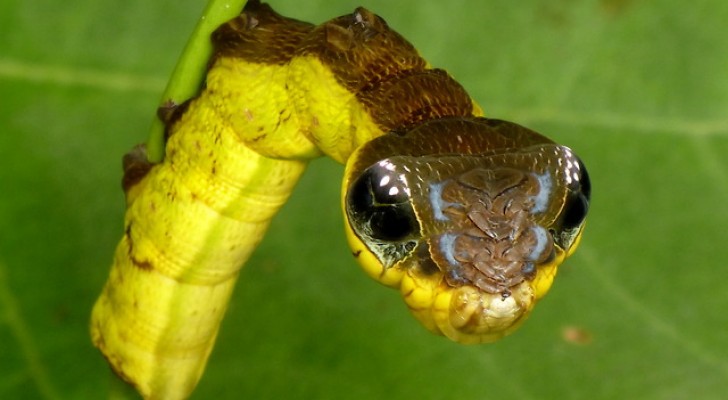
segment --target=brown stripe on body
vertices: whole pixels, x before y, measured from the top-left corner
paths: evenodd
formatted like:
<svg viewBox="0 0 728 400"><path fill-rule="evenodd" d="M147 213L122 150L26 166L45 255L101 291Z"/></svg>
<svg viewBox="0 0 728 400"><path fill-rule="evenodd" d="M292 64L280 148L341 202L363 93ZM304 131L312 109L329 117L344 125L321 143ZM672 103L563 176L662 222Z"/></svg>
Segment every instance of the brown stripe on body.
<svg viewBox="0 0 728 400"><path fill-rule="evenodd" d="M443 70L429 69L413 45L389 27L383 19L363 8L358 8L354 13L336 18L315 28L302 41L296 55L317 57L331 70L339 83L356 95L361 104L367 109L374 120L385 132L406 129L428 120L449 116L472 116L473 103L465 90Z"/></svg>
<svg viewBox="0 0 728 400"><path fill-rule="evenodd" d="M210 61L211 67L218 58L225 57L234 57L257 63L282 65L288 63L306 35L314 28L313 24L282 16L274 11L269 5L255 1L248 1L242 13L237 17L222 25L213 33L211 38L214 46L214 53Z"/></svg>
<svg viewBox="0 0 728 400"><path fill-rule="evenodd" d="M467 92L444 71L439 69L429 69L402 76L384 82L373 90L361 92L357 97L363 105L369 109L374 120L387 131L397 131L404 132L425 122L445 117L465 117L472 116L473 104Z"/></svg>

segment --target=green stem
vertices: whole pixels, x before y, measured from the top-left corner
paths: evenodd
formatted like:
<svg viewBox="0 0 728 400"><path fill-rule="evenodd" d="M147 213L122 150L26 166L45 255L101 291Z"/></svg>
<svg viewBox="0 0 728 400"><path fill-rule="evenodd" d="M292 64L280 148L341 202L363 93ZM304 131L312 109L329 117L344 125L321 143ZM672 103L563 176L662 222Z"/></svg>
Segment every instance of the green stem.
<svg viewBox="0 0 728 400"><path fill-rule="evenodd" d="M212 45L209 39L212 33L219 25L239 15L247 0L209 0L206 8L177 63L162 97L161 104L180 104L197 95L205 75L208 61L212 53ZM161 161L164 157L164 124L155 114L147 144L147 157L150 162L156 163Z"/></svg>

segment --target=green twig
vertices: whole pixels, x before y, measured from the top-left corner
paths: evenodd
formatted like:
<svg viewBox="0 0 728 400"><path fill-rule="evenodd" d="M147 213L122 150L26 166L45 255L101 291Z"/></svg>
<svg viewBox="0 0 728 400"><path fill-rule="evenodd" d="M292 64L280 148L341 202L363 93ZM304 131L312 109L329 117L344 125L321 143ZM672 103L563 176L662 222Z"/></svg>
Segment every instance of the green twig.
<svg viewBox="0 0 728 400"><path fill-rule="evenodd" d="M161 104L180 104L196 95L205 76L208 61L212 53L212 47L210 37L213 31L223 23L233 18L239 14L247 0L209 0L207 6L186 46L182 53L172 74L162 97ZM164 124L155 114L147 144L147 157L149 161L154 163L159 162L164 158Z"/></svg>

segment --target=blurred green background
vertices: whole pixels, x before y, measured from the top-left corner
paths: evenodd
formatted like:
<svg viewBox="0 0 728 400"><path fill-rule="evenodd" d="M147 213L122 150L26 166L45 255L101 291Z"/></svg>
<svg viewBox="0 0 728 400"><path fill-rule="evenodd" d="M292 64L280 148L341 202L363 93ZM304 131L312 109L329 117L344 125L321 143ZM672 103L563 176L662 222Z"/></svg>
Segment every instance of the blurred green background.
<svg viewBox="0 0 728 400"><path fill-rule="evenodd" d="M581 250L562 267L553 289L520 331L496 344L464 347L428 333L409 315L398 294L369 280L352 260L343 237L338 195L342 168L328 160L315 161L242 274L216 348L194 398L437 399L455 398L580 399L720 399L728 389L728 300L726 263L728 232L728 1L539 0L513 2L321 1L278 0L272 5L283 14L318 23L363 5L379 14L416 45L431 64L448 69L480 102L488 115L520 122L574 148L588 166L593 185L593 206ZM204 5L202 1L6 0L0 4L0 399L99 399L108 395L110 378L104 360L90 344L86 330L90 309L104 282L122 226L121 155L144 139L166 80Z"/></svg>

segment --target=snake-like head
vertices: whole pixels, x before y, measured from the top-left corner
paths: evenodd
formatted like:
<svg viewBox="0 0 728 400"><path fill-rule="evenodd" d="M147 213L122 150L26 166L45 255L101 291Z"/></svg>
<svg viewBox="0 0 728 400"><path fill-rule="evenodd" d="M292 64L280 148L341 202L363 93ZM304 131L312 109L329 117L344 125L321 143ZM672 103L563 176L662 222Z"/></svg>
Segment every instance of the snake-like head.
<svg viewBox="0 0 728 400"><path fill-rule="evenodd" d="M357 149L348 161L343 188L343 201L349 242L355 255L367 273L384 284L399 288L410 310L429 329L462 343L478 343L494 341L511 332L527 317L536 302L549 290L559 264L574 251L579 241L589 206L590 184L585 166L569 148L554 143L533 131L509 122L479 118L446 118L428 122L406 132L393 132L373 140Z"/></svg>

